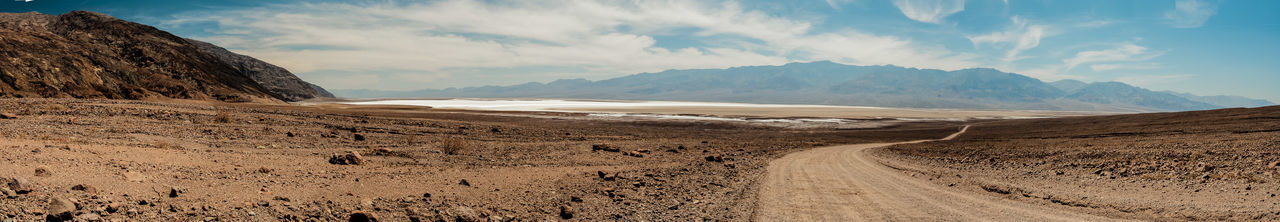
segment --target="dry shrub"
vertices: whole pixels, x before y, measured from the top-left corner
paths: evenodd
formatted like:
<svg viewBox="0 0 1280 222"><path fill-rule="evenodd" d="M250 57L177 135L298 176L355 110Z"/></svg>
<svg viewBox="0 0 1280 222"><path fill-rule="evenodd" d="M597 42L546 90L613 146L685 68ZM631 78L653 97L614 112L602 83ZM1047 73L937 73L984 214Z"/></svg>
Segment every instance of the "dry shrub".
<svg viewBox="0 0 1280 222"><path fill-rule="evenodd" d="M219 110L217 112L214 117L214 121L220 123L229 123L233 120L229 113L225 111Z"/></svg>
<svg viewBox="0 0 1280 222"><path fill-rule="evenodd" d="M441 140L438 145L442 152L449 155L453 155L458 154L463 151L468 150L471 146L470 142L461 138L449 137Z"/></svg>
<svg viewBox="0 0 1280 222"><path fill-rule="evenodd" d="M65 111L70 110L68 109L70 108L65 105L61 104L55 104L45 104L42 108L48 111Z"/></svg>

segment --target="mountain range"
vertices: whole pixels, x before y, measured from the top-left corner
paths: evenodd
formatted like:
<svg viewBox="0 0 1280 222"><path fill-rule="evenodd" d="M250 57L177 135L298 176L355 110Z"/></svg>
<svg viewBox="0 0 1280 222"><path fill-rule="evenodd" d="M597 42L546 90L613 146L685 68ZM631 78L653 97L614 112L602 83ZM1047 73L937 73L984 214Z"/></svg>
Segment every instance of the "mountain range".
<svg viewBox="0 0 1280 222"><path fill-rule="evenodd" d="M1269 101L1227 96L1200 97L1188 94L1154 91L1118 82L1101 82L1089 83L1073 80L1065 80L1047 83L1032 77L985 68L978 68L949 71L888 66L860 66L821 61L806 63L794 63L778 66L752 66L718 69L671 70L655 73L642 73L604 80L565 79L544 83L531 82L517 85L417 90L413 91L335 90L339 96L349 98L432 97L530 98L562 98L737 102L754 103L847 105L928 108L1011 109L1095 111L1173 111L1273 105Z"/></svg>
<svg viewBox="0 0 1280 222"><path fill-rule="evenodd" d="M119 19L103 14L85 11L74 11L57 16L37 13L0 13L0 56L5 57L0 62L0 97L7 98L42 97L67 98L146 99L170 98L175 99L214 100L233 102L270 102L293 101L333 96L322 88L303 81L286 70L249 57L233 53L214 45L180 37L153 27Z"/></svg>

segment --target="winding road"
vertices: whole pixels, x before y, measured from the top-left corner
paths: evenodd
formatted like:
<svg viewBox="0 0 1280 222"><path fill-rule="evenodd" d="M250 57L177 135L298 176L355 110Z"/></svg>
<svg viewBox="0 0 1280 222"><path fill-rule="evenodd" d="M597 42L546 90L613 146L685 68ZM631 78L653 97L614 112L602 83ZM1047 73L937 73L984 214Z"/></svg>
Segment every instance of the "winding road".
<svg viewBox="0 0 1280 222"><path fill-rule="evenodd" d="M898 144L928 142L934 139L905 142L845 145L818 148L790 154L771 162L759 195L758 210L755 216L755 221L1109 221L1114 219L1056 209L957 190L912 177L878 163L865 150ZM970 126L964 126L960 131L939 140L950 140L966 132Z"/></svg>

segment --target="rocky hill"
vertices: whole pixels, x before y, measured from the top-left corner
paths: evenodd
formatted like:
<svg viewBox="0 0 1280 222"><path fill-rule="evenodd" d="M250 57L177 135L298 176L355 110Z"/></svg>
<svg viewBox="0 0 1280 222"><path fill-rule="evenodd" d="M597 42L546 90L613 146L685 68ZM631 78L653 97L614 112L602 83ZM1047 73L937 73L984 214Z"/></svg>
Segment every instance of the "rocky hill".
<svg viewBox="0 0 1280 222"><path fill-rule="evenodd" d="M74 11L58 16L35 13L0 13L0 55L6 59L0 60L0 97L16 98L29 97L135 99L149 99L166 98L227 101L232 102L274 102L303 100L308 95L324 95L314 88L291 75L283 76L274 73L265 78L255 78L252 69L240 68L214 55L204 52L195 43L153 27L114 18L103 14L83 11ZM267 67L261 64L252 67ZM266 84L257 82L263 79Z"/></svg>
<svg viewBox="0 0 1280 222"><path fill-rule="evenodd" d="M316 85L303 81L287 70L281 67L247 56L235 53L213 44L191 39L185 39L203 52L211 55L232 66L264 87L272 93L281 97L288 101L297 101L315 98L333 98L333 94Z"/></svg>

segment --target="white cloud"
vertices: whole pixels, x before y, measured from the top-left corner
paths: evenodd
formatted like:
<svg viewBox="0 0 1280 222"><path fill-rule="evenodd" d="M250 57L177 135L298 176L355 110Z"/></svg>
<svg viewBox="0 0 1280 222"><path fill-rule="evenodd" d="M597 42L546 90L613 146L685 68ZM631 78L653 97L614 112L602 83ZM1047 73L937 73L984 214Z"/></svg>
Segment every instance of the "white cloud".
<svg viewBox="0 0 1280 222"><path fill-rule="evenodd" d="M894 5L898 7L903 14L909 18L920 22L940 24L944 18L953 14L960 12L964 10L964 0L894 0Z"/></svg>
<svg viewBox="0 0 1280 222"><path fill-rule="evenodd" d="M735 66L780 64L792 61L829 60L852 64L891 64L924 68L958 69L974 66L969 56L934 45L917 43L907 39L869 34L851 30L813 34L810 22L777 17L744 9L736 3L706 4L688 1L594 2L590 1L534 2L515 1L504 4L473 1L445 1L428 3L311 4L287 5L183 15L162 25L173 26L213 23L219 26L211 36L195 37L287 68L304 77L310 72L384 73L376 84L366 82L319 79L319 84L335 88L389 87L399 89L476 85L549 80L553 77L535 73L521 78L490 79L486 82L445 82L454 81L447 69L519 69L523 67L568 67L582 77L596 78L669 69L722 68ZM698 43L686 48L663 48L654 36L685 35L715 44ZM413 73L421 73L419 78L440 80L426 86L412 82Z"/></svg>
<svg viewBox="0 0 1280 222"><path fill-rule="evenodd" d="M1068 58L1063 60L1067 70L1073 69L1075 67L1082 64L1103 63L1145 61L1164 54L1161 52L1148 52L1147 48L1130 43L1124 43L1115 48L1110 49L1078 52L1074 57ZM1114 67L1101 66L1103 70ZM1097 67L1093 67L1094 70L1101 71Z"/></svg>
<svg viewBox="0 0 1280 222"><path fill-rule="evenodd" d="M1175 2L1175 9L1166 13L1165 18L1169 20L1175 28L1196 28L1204 25L1207 20L1217 13L1217 7L1214 3L1210 3L1198 0L1179 0Z"/></svg>
<svg viewBox="0 0 1280 222"><path fill-rule="evenodd" d="M1005 55L1004 60L1010 62L1025 58L1018 55L1026 50L1039 46L1040 40L1053 34L1048 26L1036 24L1032 24L1024 19L1015 16L1011 18L1012 24L1004 31L975 36L967 37L976 47L983 44L991 44L1009 48Z"/></svg>

